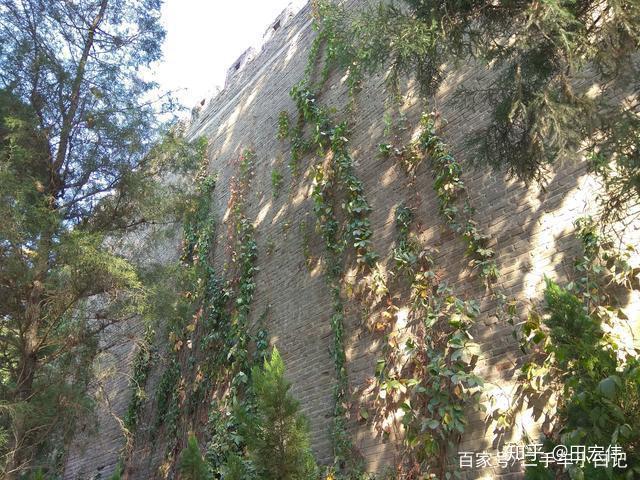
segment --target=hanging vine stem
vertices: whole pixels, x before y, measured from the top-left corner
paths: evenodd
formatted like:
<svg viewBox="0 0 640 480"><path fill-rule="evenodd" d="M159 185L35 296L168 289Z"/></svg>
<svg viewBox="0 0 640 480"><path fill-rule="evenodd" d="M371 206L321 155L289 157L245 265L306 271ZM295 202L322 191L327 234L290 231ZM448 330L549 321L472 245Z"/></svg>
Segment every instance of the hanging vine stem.
<svg viewBox="0 0 640 480"><path fill-rule="evenodd" d="M467 254L472 257L471 266L477 269L480 277L489 285L498 278L499 272L494 258L495 252L487 246L489 237L481 232L472 218L474 210L469 203L468 194L462 176L462 167L450 152L448 147L436 133L436 127L435 116L431 114L423 114L420 121L420 133L417 143L426 156L430 158L433 171L434 182L433 187L439 201L439 212L449 227L456 233L461 235L467 246ZM413 175L424 157L412 156L413 160L406 164L407 171ZM464 200L464 205L460 209L459 202L460 198Z"/></svg>
<svg viewBox="0 0 640 480"><path fill-rule="evenodd" d="M151 361L155 352L154 346L155 330L149 326L147 326L133 361L133 372L131 377L130 386L133 392L124 420L124 425L130 438L128 439L127 444L132 444L144 402L147 396L144 390L151 367Z"/></svg>
<svg viewBox="0 0 640 480"><path fill-rule="evenodd" d="M517 317L517 300L508 297L502 288L495 285L500 276L493 249L488 246L490 237L481 232L473 218L475 210L470 204L467 189L462 177L462 166L450 152L449 147L436 133L437 114L423 113L420 120L418 138L406 146L400 147L384 143L379 145L379 151L386 156L395 156L401 163L413 182L421 164L428 158L433 171L433 188L438 200L440 214L449 228L455 233L461 236L467 247L466 255L471 257L470 266L477 271L479 277L490 291L492 297L496 302L497 315L501 319L513 325Z"/></svg>
<svg viewBox="0 0 640 480"><path fill-rule="evenodd" d="M396 226L398 233L393 255L398 271L410 281L410 305L406 314L406 322L416 326L403 332L398 330L389 335L384 358L378 361L376 376L377 399L375 403L384 417L381 430L389 434L391 426L389 417L395 418L395 412L402 411L403 441L405 449L396 472L406 478L444 478L448 475L449 457L467 427L467 408L478 408L483 382L473 371L478 349L469 332L479 311L477 302L460 300L442 279L434 264L433 256L411 233L414 212L404 205L396 209Z"/></svg>
<svg viewBox="0 0 640 480"><path fill-rule="evenodd" d="M499 319L513 325L518 319L518 302L513 298L509 298L502 287L495 285L501 275L496 262L494 250L488 246L490 236L481 232L473 218L475 210L470 204L467 190L462 177L462 166L450 152L449 147L436 133L436 115L423 113L420 122L420 134L415 144L408 149L415 152L418 147L424 155L411 155L414 161L406 166L408 173L413 176L423 159L427 156L431 161L434 180L433 188L439 201L439 212L451 230L461 236L467 246L466 254L471 257L470 265L475 269L496 302L496 313ZM463 200L463 208L459 207L460 200Z"/></svg>
<svg viewBox="0 0 640 480"><path fill-rule="evenodd" d="M334 420L332 431L335 463L340 471L357 471L363 467L354 459L354 450L346 424L346 417L350 408L348 380L344 347L344 302L341 292L344 274L343 257L348 245L353 248L357 264L369 274L371 291L380 297L388 294L384 277L379 272L378 257L371 245L372 230L368 216L371 210L364 194L363 184L356 176L353 167L353 162L347 147L348 142L346 121L333 126L326 108L318 104L316 96L308 89L305 82L301 82L290 91L298 110L298 129L291 133L292 141L305 146L301 152L315 151L324 155L330 153L330 161L326 167L321 163L312 168L313 183L312 194L318 229L324 241L326 253L326 282L332 295L333 309L331 324L334 339L333 346L334 364L336 372L336 385L334 391ZM334 196L337 191L342 191L346 197L341 205L347 218L343 227L338 220L336 209L337 200ZM302 132L305 122L310 123L312 132L309 141L302 140Z"/></svg>
<svg viewBox="0 0 640 480"><path fill-rule="evenodd" d="M216 183L216 176L208 173L205 161L196 179L196 190L192 204L184 219L184 244L179 275L185 281L172 318L169 323L169 366L162 376L158 389L158 411L156 426L165 425L165 433L169 439L166 460L161 470L164 477L170 474L178 443L178 420L189 418L206 399L215 399L216 392L226 391L228 401L221 408L230 411L231 403L238 397L245 400L249 396L251 359L248 352L251 339L248 322L254 292L257 255L254 227L244 212L252 178L255 153L247 148L240 157L238 177L231 186L229 234L229 247L236 280L226 281L215 270L212 265L216 220L211 199ZM264 347L266 332L261 329L255 340L259 349ZM187 414L180 416L180 410L189 407Z"/></svg>
<svg viewBox="0 0 640 480"><path fill-rule="evenodd" d="M447 452L464 431L466 420L464 409L472 400L477 403L483 381L472 373L475 356L469 330L480 310L475 302L465 302L455 297L450 288L435 278L430 255L409 239L410 219L405 217L404 237L399 244L396 259L403 254L416 257L403 265L411 279L412 316L421 323L418 332L405 345L409 357L402 368L390 371L398 373L387 377L386 364L379 368L379 389L391 398L399 392L408 394L401 406L404 412L405 444L414 453L415 465L402 465L408 475L416 475L426 467L430 473L437 471L443 478L447 469ZM353 173L353 163L347 148L347 122L332 126L326 109L318 104L317 97L308 87L314 64L321 56L323 47L327 56L318 89L326 82L336 52L331 47L332 41L326 28L320 30L312 47L304 80L290 91L298 110L298 126L291 136L299 154L315 149L321 154L331 153L329 165L320 164L314 167L312 196L319 230L324 240L327 256L326 279L333 296L334 312L331 323L334 336L334 359L337 375L334 416L334 448L337 461L343 461L345 453L349 453L340 442L346 435L343 417L348 403L341 403L347 393L348 381L344 364L344 304L340 294L343 274L342 256L347 246L347 238L341 238L333 195L339 186L345 190L347 199L342 205L348 218L343 228L355 250L357 262L377 278L374 272L379 271L378 256L371 247L371 228L368 216L371 209L364 195L362 182ZM440 210L450 227L462 235L474 257L473 266L479 268L481 277L488 282L497 276L493 253L486 245L487 238L480 234L470 218L471 210L467 203L463 225L455 203L464 186L460 177L461 169L435 134L435 127L423 117L420 139L407 150L410 169L415 170L426 153L434 158L436 181L434 187L440 203ZM311 139L305 142L301 135L306 121L312 125ZM388 296L387 282L381 282L381 296ZM431 412L429 417L424 416L425 411Z"/></svg>
<svg viewBox="0 0 640 480"><path fill-rule="evenodd" d="M255 289L255 275L257 271L257 246L254 227L246 214L246 204L254 174L255 152L250 149L244 149L240 157L238 176L232 180L230 199L228 205L230 212L230 221L228 225L228 235L231 260L237 279L227 284L227 294L219 306L223 314L224 322L216 324L211 333L219 339L217 348L215 370L219 378L216 388L225 395L220 399L214 395L211 402L206 430L209 436L207 444L207 458L214 471L219 471L226 463L229 456L241 455L244 448L244 441L237 433L238 423L234 407L237 401L244 409L250 410L253 406L250 371L255 359L259 362L268 344L266 330L261 326L254 339L250 334L249 317ZM256 353L252 359L249 353L249 345L252 340L256 343Z"/></svg>
<svg viewBox="0 0 640 480"><path fill-rule="evenodd" d="M249 313L255 289L255 282L254 277L258 270L256 265L257 257L257 244L255 240L255 231L252 223L247 217L245 211L246 201L254 171L255 152L250 149L245 149L242 155L240 165L240 176L238 184L232 188L231 210L235 231L236 244L232 259L239 269L239 277L237 290L236 309L232 317L232 328L237 341L230 351L234 359L232 370L236 372L232 383L235 387L246 382L250 369L248 350Z"/></svg>
<svg viewBox="0 0 640 480"><path fill-rule="evenodd" d="M170 288L170 292L179 291L174 302L166 305L170 310L161 312L167 320L167 334L169 347L166 353L168 364L160 379L156 397L157 401L156 420L153 426L154 433L160 426L164 426L164 434L168 440L166 446L166 459L161 468L161 474L166 477L169 473L178 444L178 423L181 417L180 411L185 405L186 389L192 389L187 406L192 410L205 393L205 389L201 388L203 377L200 371L195 372L191 371L196 364L191 347L197 326L203 316L208 317L209 306L213 303L212 295L219 280L210 265L210 256L214 241L215 219L211 204L211 197L216 185L216 175L208 173L206 157L207 142L203 138L197 145L200 168L196 175L194 192L183 218L183 249L179 264L173 266L172 275L167 276L178 280Z"/></svg>
<svg viewBox="0 0 640 480"><path fill-rule="evenodd" d="M314 180L312 195L318 228L325 244L327 264L325 274L325 278L332 297L333 311L330 321L333 338L333 345L332 349L336 379L333 398L334 404L332 434L335 465L341 470L345 468L346 463L351 457L353 447L348 434L345 415L348 410L349 388L346 366L346 355L344 349L344 304L341 294L341 282L343 274L342 261L341 257L344 250L344 242L339 240L339 226L330 197L331 180L320 164L314 168L313 176Z"/></svg>

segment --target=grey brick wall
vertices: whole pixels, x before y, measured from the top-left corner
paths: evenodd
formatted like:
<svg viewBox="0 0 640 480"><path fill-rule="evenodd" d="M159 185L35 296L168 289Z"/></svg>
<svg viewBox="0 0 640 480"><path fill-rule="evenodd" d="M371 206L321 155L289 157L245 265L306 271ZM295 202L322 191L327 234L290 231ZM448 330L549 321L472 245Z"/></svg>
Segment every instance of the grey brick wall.
<svg viewBox="0 0 640 480"><path fill-rule="evenodd" d="M256 169L246 213L254 220L259 251L257 288L252 309L254 323L265 310L271 341L282 353L294 391L311 423L313 450L322 463L332 459L329 433L334 373L330 349L332 339L329 322L332 311L330 296L322 277L322 265L316 261L306 270L299 224L305 221L311 231L309 248L316 259L323 251L321 239L315 234L308 169L316 160L312 155L302 160L299 178L292 178L286 167L290 152L288 144L276 140L278 114L284 110L295 120L295 107L287 92L302 78L313 33L308 5L275 31L257 55L232 76L222 92L202 110L190 129L193 137L204 135L210 140L210 168L220 176L213 201L221 221L227 221L231 179L236 174L240 152L247 147L256 151ZM470 64L452 72L427 107L438 111L445 120L440 133L466 167L464 176L479 227L491 235L501 273L499 287L526 305L539 300L543 275L565 278L578 247L571 234L574 218L595 211L597 184L579 159L569 160L556 172L550 172L546 190L523 184L486 169L471 169L465 142L473 130L487 121L487 111L454 103L452 95L456 85L490 81L489 72ZM379 157L376 147L383 139L385 100L384 78L374 76L366 81L350 120L353 127L350 144L357 172L373 210L370 216L375 250L388 257L395 239L394 210L405 200L415 206L422 242L438 251L435 261L460 297L479 300L483 312L473 331L482 351L476 370L488 383L486 403L511 401L519 355L511 326L498 322L494 315L495 304L469 267L461 238L451 233L438 215L431 174L426 161L412 183L396 161ZM365 388L374 371L384 339L369 330L358 301L350 299L347 309L347 343L348 371L354 395L354 409L366 399ZM98 413L98 428L90 438L84 433L70 446L65 479L90 478L102 465L114 465L122 439L104 410ZM518 441L525 432L535 437L536 425L531 410L522 413L513 431L499 434L483 414L472 414L472 427L461 443L462 450L487 451L506 441ZM350 424L355 442L371 471L381 471L402 453L394 439L383 439L372 426L358 423L355 414ZM128 478L156 478L164 449L164 438L150 438L144 431L136 439ZM322 102L336 108L336 117L346 118L347 90L335 73L321 97ZM403 85L407 97L402 109L411 125L417 125L423 107L410 81ZM115 414L123 414L129 399L124 375L111 386ZM216 267L221 270L228 259L226 228L217 228ZM272 198L271 171L275 164L285 173L285 184L279 199ZM469 472L469 478L520 478L520 474L488 470ZM130 343L124 343L117 361L118 370L125 371L131 358ZM629 317L638 323L638 298L630 298ZM629 241L640 239L638 224L626 230ZM148 387L150 398L159 373L153 373ZM144 414L150 424L154 414L148 407ZM413 132L407 131L403 140L409 141ZM269 244L275 244L275 250L269 254Z"/></svg>

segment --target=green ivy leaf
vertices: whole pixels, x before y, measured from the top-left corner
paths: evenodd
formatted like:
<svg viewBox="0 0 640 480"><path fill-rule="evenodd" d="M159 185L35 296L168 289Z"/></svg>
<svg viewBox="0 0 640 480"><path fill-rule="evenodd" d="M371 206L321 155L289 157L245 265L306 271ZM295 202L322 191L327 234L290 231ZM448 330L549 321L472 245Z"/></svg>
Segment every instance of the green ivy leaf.
<svg viewBox="0 0 640 480"><path fill-rule="evenodd" d="M621 379L616 375L612 375L600 381L597 388L598 392L605 397L611 400L615 398L618 389L621 385Z"/></svg>

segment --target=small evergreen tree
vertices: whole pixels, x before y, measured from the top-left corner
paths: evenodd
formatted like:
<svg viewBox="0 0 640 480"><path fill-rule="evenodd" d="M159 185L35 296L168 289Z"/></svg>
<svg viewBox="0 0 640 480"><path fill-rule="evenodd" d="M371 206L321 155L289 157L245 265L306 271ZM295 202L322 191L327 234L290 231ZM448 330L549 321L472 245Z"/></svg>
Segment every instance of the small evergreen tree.
<svg viewBox="0 0 640 480"><path fill-rule="evenodd" d="M181 480L209 480L211 477L206 463L201 454L196 437L192 434L190 434L186 448L181 451L178 467Z"/></svg>
<svg viewBox="0 0 640 480"><path fill-rule="evenodd" d="M34 471L30 477L30 480L45 480L45 476L43 470L41 469L37 469L35 472Z"/></svg>
<svg viewBox="0 0 640 480"><path fill-rule="evenodd" d="M235 454L230 454L226 460L223 471L223 480L246 480L251 477L245 464L241 457Z"/></svg>
<svg viewBox="0 0 640 480"><path fill-rule="evenodd" d="M255 396L255 410L251 413L244 412L239 415L241 422L241 430L246 441L250 457L254 464L259 478L265 480L304 480L315 478L316 466L311 452L308 427L306 419L299 411L299 403L289 392L291 385L284 377L284 363L278 351L274 346L270 359L264 361L264 368L253 367L252 371L253 389Z"/></svg>

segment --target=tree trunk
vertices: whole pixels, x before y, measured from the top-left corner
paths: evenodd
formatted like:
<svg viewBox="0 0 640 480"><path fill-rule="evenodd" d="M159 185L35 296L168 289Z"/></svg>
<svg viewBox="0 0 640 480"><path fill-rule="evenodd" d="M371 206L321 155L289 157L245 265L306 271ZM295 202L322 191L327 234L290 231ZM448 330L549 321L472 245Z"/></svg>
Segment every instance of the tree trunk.
<svg viewBox="0 0 640 480"><path fill-rule="evenodd" d="M28 403L33 393L33 385L37 369L39 337L38 333L41 320L41 305L44 289L42 280L35 280L28 299L28 303L25 310L24 323L26 328L22 336L22 351L18 369L18 374L15 392L13 396L13 404L18 405ZM28 438L29 430L25 413L17 411L13 420L10 453L6 470L6 480L12 480L17 479L20 473L28 466L30 459L30 443ZM38 277L43 279L46 274L46 259L43 265L40 261ZM48 250L46 255L38 257L48 259Z"/></svg>
<svg viewBox="0 0 640 480"><path fill-rule="evenodd" d="M86 67L91 50L93 47L95 35L100 25L104 19L109 0L102 0L99 9L90 26L84 46L82 54L77 67L76 74L72 87L69 107L61 113L63 119L58 150L55 158L53 171L58 172L63 166L66 159L70 138L74 125L77 110L79 106L82 84L84 80Z"/></svg>

